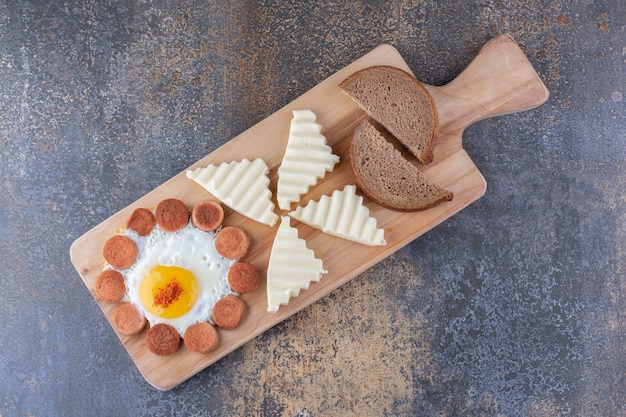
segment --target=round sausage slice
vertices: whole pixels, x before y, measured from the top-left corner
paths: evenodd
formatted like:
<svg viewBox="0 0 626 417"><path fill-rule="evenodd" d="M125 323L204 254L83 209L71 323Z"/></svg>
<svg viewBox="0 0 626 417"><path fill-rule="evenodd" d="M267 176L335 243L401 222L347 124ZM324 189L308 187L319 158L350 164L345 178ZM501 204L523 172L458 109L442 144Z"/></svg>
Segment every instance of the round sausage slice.
<svg viewBox="0 0 626 417"><path fill-rule="evenodd" d="M146 236L153 230L155 223L155 218L151 211L147 209L143 208L136 208L131 214L127 220L126 225L127 228L136 232L141 236Z"/></svg>
<svg viewBox="0 0 626 417"><path fill-rule="evenodd" d="M212 231L218 228L221 224L224 218L224 211L222 207L218 202L210 200L205 200L195 205L192 211L192 221L197 228L204 231Z"/></svg>
<svg viewBox="0 0 626 417"><path fill-rule="evenodd" d="M213 351L217 348L219 341L219 335L217 329L211 324L207 322L199 322L187 328L184 334L183 340L185 345L189 350L200 353L207 353Z"/></svg>
<svg viewBox="0 0 626 417"><path fill-rule="evenodd" d="M243 319L247 309L246 305L242 299L232 294L221 299L215 304L212 315L213 320L217 326L225 330L232 330L238 327Z"/></svg>
<svg viewBox="0 0 626 417"><path fill-rule="evenodd" d="M162 200L156 207L155 214L156 221L160 228L169 232L173 232L181 229L189 222L189 210L183 201L173 198Z"/></svg>
<svg viewBox="0 0 626 417"><path fill-rule="evenodd" d="M146 325L147 321L146 319L132 303L125 303L119 305L115 310L113 318L113 325L118 332L124 335L131 336L140 333Z"/></svg>
<svg viewBox="0 0 626 417"><path fill-rule="evenodd" d="M175 328L165 323L160 323L151 327L146 334L146 344L149 350L153 353L160 356L166 356L174 353L178 348L180 344L180 336Z"/></svg>
<svg viewBox="0 0 626 417"><path fill-rule="evenodd" d="M224 257L233 260L240 260L247 252L250 245L250 240L246 232L241 228L234 226L227 226L218 231L215 240L215 247L218 253Z"/></svg>
<svg viewBox="0 0 626 417"><path fill-rule="evenodd" d="M125 236L117 235L107 240L103 248L103 256L106 262L115 268L120 269L125 269L131 266L135 261L137 257L138 251L137 247L133 240Z"/></svg>
<svg viewBox="0 0 626 417"><path fill-rule="evenodd" d="M232 265L228 273L228 282L233 291L241 294L253 291L257 288L260 282L260 274L254 265L246 262L239 262Z"/></svg>
<svg viewBox="0 0 626 417"><path fill-rule="evenodd" d="M126 288L123 275L119 272L112 269L108 269L101 272L96 279L94 290L97 296L104 301L112 302L116 302L121 300L125 294Z"/></svg>

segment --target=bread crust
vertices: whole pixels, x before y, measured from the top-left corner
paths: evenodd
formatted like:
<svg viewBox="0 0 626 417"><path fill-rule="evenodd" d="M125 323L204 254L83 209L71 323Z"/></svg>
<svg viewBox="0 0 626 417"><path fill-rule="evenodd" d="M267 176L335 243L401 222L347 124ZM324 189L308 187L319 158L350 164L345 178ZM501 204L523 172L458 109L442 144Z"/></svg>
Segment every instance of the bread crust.
<svg viewBox="0 0 626 417"><path fill-rule="evenodd" d="M378 65L364 68L352 74L345 79L338 85L340 89L354 100L360 108L364 111L371 117L384 126L388 130L414 154L422 164L428 164L432 162L434 158L435 137L439 124L439 118L435 103L431 95L421 82L408 72L396 67L385 65ZM380 120L373 114L372 109L365 107L362 103L352 96L348 90L348 86L360 78L367 75L367 72L380 70L395 74L403 78L408 82L416 87L420 91L430 104L430 111L432 122L431 130L425 143L426 149L419 154L416 154L403 139L396 136L389 128L387 120Z"/></svg>
<svg viewBox="0 0 626 417"><path fill-rule="evenodd" d="M407 212L425 210L433 207L444 201L449 201L453 199L453 192L441 189L442 192L437 197L425 202L421 202L413 204L395 204L388 199L382 197L380 191L376 189L366 175L363 174L357 164L359 157L357 154L356 143L364 132L365 129L370 127L375 129L366 119L354 131L349 150L351 170L352 170L356 183L365 194L376 203L391 210ZM394 157L403 158L399 151L393 149L398 154ZM387 163L394 164L394 160L388 160ZM409 167L417 171L416 167ZM405 190L398 190L404 192L409 192ZM411 163L405 161L407 165ZM391 143L387 146L392 147ZM396 162L402 162L400 159Z"/></svg>

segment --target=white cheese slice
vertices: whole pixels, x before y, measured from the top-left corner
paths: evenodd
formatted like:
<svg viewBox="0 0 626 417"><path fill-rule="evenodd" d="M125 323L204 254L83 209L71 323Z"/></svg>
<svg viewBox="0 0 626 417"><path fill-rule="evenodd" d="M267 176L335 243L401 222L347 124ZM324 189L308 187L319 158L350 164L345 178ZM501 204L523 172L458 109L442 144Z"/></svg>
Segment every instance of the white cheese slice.
<svg viewBox="0 0 626 417"><path fill-rule="evenodd" d="M387 244L384 238L384 230L377 228L377 221L374 217L370 217L368 208L363 205L363 197L356 194L356 186L347 184L342 191L336 189L330 197L325 195L318 201L311 200L305 207L298 206L296 210L289 213L291 217L328 234L370 246L382 246Z"/></svg>
<svg viewBox="0 0 626 417"><path fill-rule="evenodd" d="M316 115L310 110L294 110L291 122L288 141L281 164L278 170L277 197L279 208L283 210L289 210L291 203L300 201L300 196L304 194L323 177L334 169L335 164L339 162L339 157L333 154L331 147L327 145L325 136L321 134L321 125L316 122Z"/></svg>
<svg viewBox="0 0 626 417"><path fill-rule="evenodd" d="M226 205L235 211L247 217L260 223L272 226L277 222L278 216L274 211L275 206L271 199L272 194L269 188L270 181L268 176L269 170L263 159L258 158L251 161L247 160L227 162L217 165L211 165L186 172L187 177L193 180L203 187Z"/></svg>
<svg viewBox="0 0 626 417"><path fill-rule="evenodd" d="M271 250L267 273L267 311L271 313L278 312L280 305L287 305L290 298L297 296L302 289L308 289L311 282L318 282L323 274L328 273L323 268L322 260L316 258L313 251L306 247L306 242L298 237L297 229L290 226L290 218L282 215L280 225L276 234Z"/></svg>

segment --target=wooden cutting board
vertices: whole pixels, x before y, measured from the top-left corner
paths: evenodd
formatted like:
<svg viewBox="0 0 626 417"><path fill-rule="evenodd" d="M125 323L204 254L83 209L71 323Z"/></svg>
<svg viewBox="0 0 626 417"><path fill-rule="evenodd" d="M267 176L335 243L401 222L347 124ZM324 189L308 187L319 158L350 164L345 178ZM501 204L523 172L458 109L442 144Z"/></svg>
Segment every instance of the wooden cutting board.
<svg viewBox="0 0 626 417"><path fill-rule="evenodd" d="M454 81L442 87L427 86L433 97L439 113L440 123L433 162L423 169L424 173L442 186L454 192L454 199L426 211L411 213L401 213L382 208L365 197L365 204L384 230L387 246L369 247L330 236L293 220L291 224L298 228L299 235L323 262L328 274L274 314L266 313L265 275L274 236L278 226L270 227L249 220L227 208L224 224L242 226L251 235L252 247L245 260L255 264L264 277L258 289L242 296L249 308L246 318L235 331L220 331L220 344L217 350L208 354L200 354L189 351L183 346L173 355L164 358L151 354L145 347L144 338L146 330L138 336L118 336L146 380L158 389L169 390L197 373L227 354L340 286L480 198L486 192L486 182L462 146L462 133L467 126L480 119L534 108L547 100L549 92L511 36L502 35L487 43L474 60ZM365 118L364 113L336 86L346 77L359 69L380 64L391 65L409 71L408 65L392 46L382 45L330 77L286 106L241 134L190 167L194 168L234 160L262 158L270 168L270 189L275 193L278 168L286 145L293 109L310 109L314 111L330 146L341 159L339 164L301 200L301 205L353 182L348 153L349 139L355 127ZM106 240L116 233L136 207L152 208L163 199L173 197L181 199L190 206L211 196L182 172L75 240L70 251L71 260L93 296L95 279L103 267L102 248ZM102 301L94 298L110 322L115 304Z"/></svg>

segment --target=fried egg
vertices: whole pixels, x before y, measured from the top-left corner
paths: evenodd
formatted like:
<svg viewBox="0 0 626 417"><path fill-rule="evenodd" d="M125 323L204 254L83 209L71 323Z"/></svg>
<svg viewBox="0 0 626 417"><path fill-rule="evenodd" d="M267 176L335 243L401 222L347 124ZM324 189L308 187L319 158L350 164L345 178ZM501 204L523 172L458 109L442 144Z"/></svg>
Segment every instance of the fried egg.
<svg viewBox="0 0 626 417"><path fill-rule="evenodd" d="M134 240L138 248L138 256L136 262L126 270L120 271L124 276L127 289L125 300L134 304L144 315L152 327L160 322L173 326L182 337L186 329L197 322L209 320L215 303L220 299L231 293L227 278L229 269L235 261L224 258L217 253L214 245L215 233L203 231L194 227L190 221L184 228L174 232L167 232L155 227L151 233L143 237L130 230L125 230L121 233Z"/></svg>

